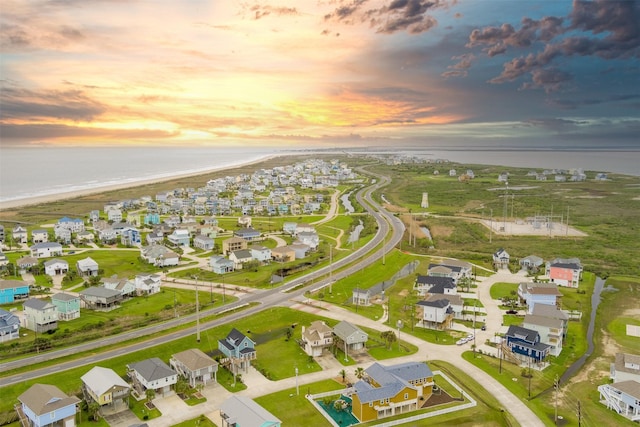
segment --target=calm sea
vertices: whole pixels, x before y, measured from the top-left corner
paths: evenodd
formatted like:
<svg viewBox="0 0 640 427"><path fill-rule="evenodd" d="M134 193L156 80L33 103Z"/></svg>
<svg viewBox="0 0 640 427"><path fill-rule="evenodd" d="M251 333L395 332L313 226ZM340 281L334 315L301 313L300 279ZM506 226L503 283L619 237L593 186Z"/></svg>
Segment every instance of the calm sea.
<svg viewBox="0 0 640 427"><path fill-rule="evenodd" d="M66 147L2 147L0 151L0 202L78 190L98 188L114 184L129 183L202 171L254 161L276 154L289 154L297 152L271 147L234 148L190 147L179 148L171 147L94 147L90 148ZM516 147L479 147L470 145L468 146L397 149L386 153L413 155L429 159L443 159L463 163L525 167L534 169L553 168L571 169L578 168L591 171L619 173L640 176L640 147L610 150L587 148L546 148L535 150L523 150ZM385 149L345 149L335 148L336 155L348 152L385 153ZM304 153L313 156L313 146ZM332 150L322 150L323 155Z"/></svg>

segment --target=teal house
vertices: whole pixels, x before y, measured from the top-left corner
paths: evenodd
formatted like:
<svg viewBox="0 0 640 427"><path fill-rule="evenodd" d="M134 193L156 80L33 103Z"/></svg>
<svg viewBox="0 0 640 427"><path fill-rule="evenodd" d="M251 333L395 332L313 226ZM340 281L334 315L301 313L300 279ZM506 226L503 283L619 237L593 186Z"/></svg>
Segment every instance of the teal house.
<svg viewBox="0 0 640 427"><path fill-rule="evenodd" d="M0 304L14 303L17 299L24 299L28 298L29 294L29 283L19 280L0 280Z"/></svg>
<svg viewBox="0 0 640 427"><path fill-rule="evenodd" d="M58 319L62 321L71 320L75 319L80 317L80 298L74 295L63 293L57 293L51 297L51 303L56 307L58 314Z"/></svg>

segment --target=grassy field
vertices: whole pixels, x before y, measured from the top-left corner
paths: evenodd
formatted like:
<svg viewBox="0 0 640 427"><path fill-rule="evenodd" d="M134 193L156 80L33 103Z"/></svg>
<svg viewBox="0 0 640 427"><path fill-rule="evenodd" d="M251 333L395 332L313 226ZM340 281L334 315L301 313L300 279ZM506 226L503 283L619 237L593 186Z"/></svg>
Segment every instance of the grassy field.
<svg viewBox="0 0 640 427"><path fill-rule="evenodd" d="M517 297L517 290L519 285L518 284L502 282L497 282L491 286L490 291L490 295L492 299L500 300L504 297L515 297L511 292L516 292Z"/></svg>

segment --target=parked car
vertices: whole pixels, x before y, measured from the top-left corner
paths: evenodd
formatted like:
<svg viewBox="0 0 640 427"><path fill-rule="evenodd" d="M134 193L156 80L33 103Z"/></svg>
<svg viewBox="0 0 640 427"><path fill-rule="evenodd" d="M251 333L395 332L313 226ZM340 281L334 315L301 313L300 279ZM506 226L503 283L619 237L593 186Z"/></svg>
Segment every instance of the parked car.
<svg viewBox="0 0 640 427"><path fill-rule="evenodd" d="M486 331L486 325L482 325L481 329L482 331Z"/></svg>

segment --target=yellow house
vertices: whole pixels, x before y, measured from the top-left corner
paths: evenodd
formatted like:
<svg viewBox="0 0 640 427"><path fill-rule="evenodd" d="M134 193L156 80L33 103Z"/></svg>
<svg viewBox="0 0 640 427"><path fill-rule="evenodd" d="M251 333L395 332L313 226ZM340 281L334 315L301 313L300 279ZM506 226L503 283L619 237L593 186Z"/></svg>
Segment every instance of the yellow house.
<svg viewBox="0 0 640 427"><path fill-rule="evenodd" d="M352 414L361 422L366 422L405 413L419 409L424 401L432 394L433 383L433 373L425 362L409 362L388 367L375 363L365 370L366 380L358 381L354 386L355 391L352 395Z"/></svg>
<svg viewBox="0 0 640 427"><path fill-rule="evenodd" d="M128 409L128 403L131 386L127 383L111 369L95 366L83 376L81 378L83 384L82 388L85 399L89 398L98 403L101 407L101 411L105 409L110 413L118 412L123 410Z"/></svg>

